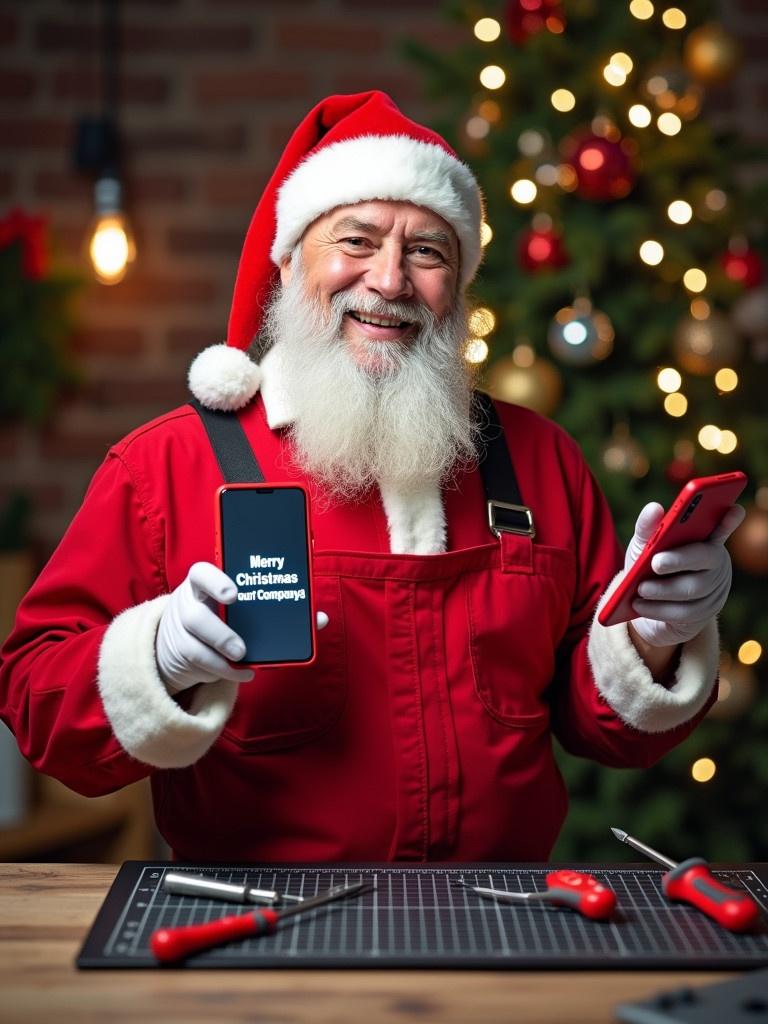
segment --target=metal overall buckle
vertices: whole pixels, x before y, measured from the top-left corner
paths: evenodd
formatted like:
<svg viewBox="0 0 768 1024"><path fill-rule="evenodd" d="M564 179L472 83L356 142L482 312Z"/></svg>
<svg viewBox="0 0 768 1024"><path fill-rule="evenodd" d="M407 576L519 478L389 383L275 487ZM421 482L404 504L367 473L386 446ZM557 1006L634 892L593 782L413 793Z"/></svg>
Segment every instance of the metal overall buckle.
<svg viewBox="0 0 768 1024"><path fill-rule="evenodd" d="M489 527L494 535L500 538L502 532L511 533L535 538L535 529L531 510L526 506L512 504L491 499L487 501ZM505 521L497 521L497 511L501 511Z"/></svg>

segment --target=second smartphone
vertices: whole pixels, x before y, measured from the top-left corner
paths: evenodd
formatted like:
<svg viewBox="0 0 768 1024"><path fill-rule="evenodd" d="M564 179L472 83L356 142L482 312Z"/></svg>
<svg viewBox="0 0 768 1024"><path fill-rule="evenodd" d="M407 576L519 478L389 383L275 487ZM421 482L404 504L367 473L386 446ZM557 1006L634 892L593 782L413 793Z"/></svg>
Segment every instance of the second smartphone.
<svg viewBox="0 0 768 1024"><path fill-rule="evenodd" d="M225 622L245 641L246 653L238 664L262 665L310 664L315 658L315 618L312 585L311 538L309 523L309 497L303 486L291 484L227 484L218 489L216 495L216 555L218 564L237 586L237 598L233 604L222 606Z"/></svg>
<svg viewBox="0 0 768 1024"><path fill-rule="evenodd" d="M640 582L653 576L651 561L655 553L683 545L707 540L745 487L747 479L744 473L736 471L728 473L692 479L683 488L636 560L599 613L598 620L604 626L614 625L638 617L632 606Z"/></svg>

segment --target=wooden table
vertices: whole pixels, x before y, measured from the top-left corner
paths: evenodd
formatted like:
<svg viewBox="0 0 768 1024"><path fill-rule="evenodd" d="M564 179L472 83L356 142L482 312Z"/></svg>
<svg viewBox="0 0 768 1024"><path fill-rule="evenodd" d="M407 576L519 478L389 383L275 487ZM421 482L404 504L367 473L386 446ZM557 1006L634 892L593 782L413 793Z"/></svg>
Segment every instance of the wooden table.
<svg viewBox="0 0 768 1024"><path fill-rule="evenodd" d="M453 971L215 971L161 972L146 970L78 972L72 964L82 941L118 869L107 865L0 864L0 1021L45 1024L49 1021L108 1024L137 1021L170 1024L223 1021L256 1024L396 1024L409 1021L446 1024L480 1024L515 1021L525 1024L606 1024L614 1020L613 1007L621 1001L647 997L658 991L690 984L701 985L731 976L723 973Z"/></svg>

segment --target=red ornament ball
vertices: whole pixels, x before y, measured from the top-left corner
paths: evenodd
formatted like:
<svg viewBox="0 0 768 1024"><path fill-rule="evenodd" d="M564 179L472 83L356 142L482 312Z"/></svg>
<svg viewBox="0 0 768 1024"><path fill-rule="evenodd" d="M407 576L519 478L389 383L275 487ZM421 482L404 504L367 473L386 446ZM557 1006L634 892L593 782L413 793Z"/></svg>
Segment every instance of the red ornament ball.
<svg viewBox="0 0 768 1024"><path fill-rule="evenodd" d="M731 280L741 284L746 288L751 288L763 281L764 273L763 262L759 254L753 249L745 246L738 248L729 248L721 255L721 264L726 275Z"/></svg>
<svg viewBox="0 0 768 1024"><path fill-rule="evenodd" d="M569 157L577 177L577 192L586 199L598 201L608 201L624 198L632 189L635 179L633 164L628 148L623 140L615 141L592 134L581 137Z"/></svg>
<svg viewBox="0 0 768 1024"><path fill-rule="evenodd" d="M565 28L565 17L560 0L506 0L504 14L505 26L508 37L514 44L523 44L532 36L545 29L556 34L562 33Z"/></svg>
<svg viewBox="0 0 768 1024"><path fill-rule="evenodd" d="M551 229L538 230L532 228L521 235L519 243L519 258L521 266L528 272L532 273L538 271L557 268L566 265L570 262L561 235Z"/></svg>

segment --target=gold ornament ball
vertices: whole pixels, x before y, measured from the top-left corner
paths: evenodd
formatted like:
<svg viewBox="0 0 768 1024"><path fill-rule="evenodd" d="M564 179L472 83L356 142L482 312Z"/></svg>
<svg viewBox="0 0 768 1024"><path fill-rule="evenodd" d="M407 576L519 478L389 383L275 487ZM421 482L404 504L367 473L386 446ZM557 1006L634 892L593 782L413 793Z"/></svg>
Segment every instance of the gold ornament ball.
<svg viewBox="0 0 768 1024"><path fill-rule="evenodd" d="M753 575L768 575L768 510L751 503L747 508L745 519L731 537L728 546L734 562L741 569Z"/></svg>
<svg viewBox="0 0 768 1024"><path fill-rule="evenodd" d="M690 33L686 40L684 50L684 62L690 73L700 81L706 84L720 83L731 77L738 65L741 56L739 44L720 24L712 22L701 26Z"/></svg>
<svg viewBox="0 0 768 1024"><path fill-rule="evenodd" d="M546 416L550 415L557 409L562 392L562 381L558 371L547 359L535 358L527 365L523 365L512 355L500 358L491 365L486 375L486 385L489 392L496 399L526 407Z"/></svg>
<svg viewBox="0 0 768 1024"><path fill-rule="evenodd" d="M629 428L625 425L618 425L615 429L612 436L603 448L601 455L604 466L610 472L640 478L646 475L650 467L648 459L641 445L630 435Z"/></svg>
<svg viewBox="0 0 768 1024"><path fill-rule="evenodd" d="M674 342L674 350L676 358L684 370L695 375L708 375L725 366L732 366L738 359L741 349L740 340L729 319L719 312L714 311L704 320L698 320L692 317L685 317L679 323L675 331Z"/></svg>

